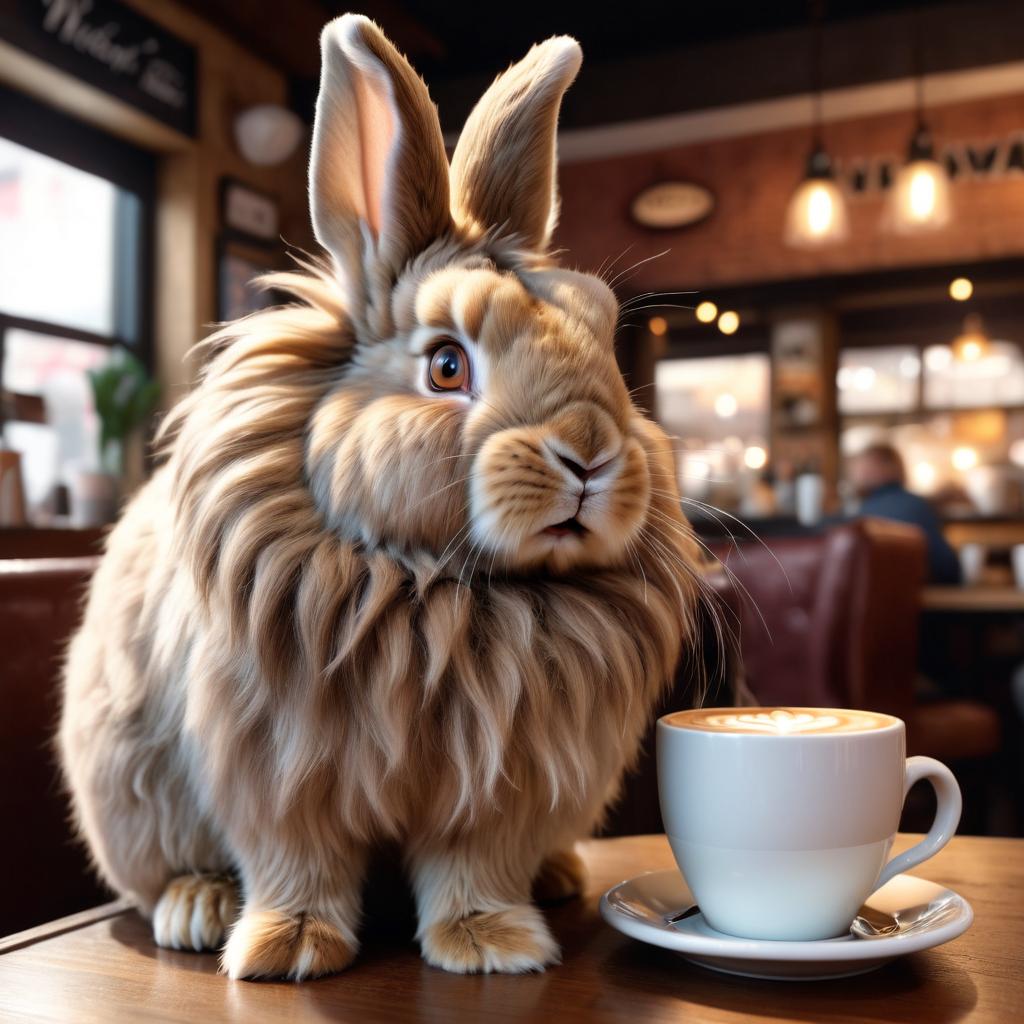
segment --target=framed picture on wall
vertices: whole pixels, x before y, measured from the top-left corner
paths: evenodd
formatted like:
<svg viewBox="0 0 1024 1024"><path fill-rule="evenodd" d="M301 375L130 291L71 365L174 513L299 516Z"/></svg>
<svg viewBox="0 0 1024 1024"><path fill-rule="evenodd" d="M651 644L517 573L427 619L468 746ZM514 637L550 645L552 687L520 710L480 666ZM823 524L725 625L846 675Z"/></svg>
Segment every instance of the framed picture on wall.
<svg viewBox="0 0 1024 1024"><path fill-rule="evenodd" d="M230 321L276 304L281 299L275 293L261 288L254 280L262 275L279 268L276 253L240 243L230 238L222 238L218 247L217 262L217 318L222 322Z"/></svg>
<svg viewBox="0 0 1024 1024"><path fill-rule="evenodd" d="M271 196L233 178L226 177L221 180L220 192L221 202L221 223L226 236L234 238L244 243L271 246L279 244L279 211L277 201Z"/></svg>
<svg viewBox="0 0 1024 1024"><path fill-rule="evenodd" d="M773 341L773 353L775 410L777 427L783 430L798 430L816 428L821 422L823 408L824 352L820 326L812 319L794 319L778 326Z"/></svg>

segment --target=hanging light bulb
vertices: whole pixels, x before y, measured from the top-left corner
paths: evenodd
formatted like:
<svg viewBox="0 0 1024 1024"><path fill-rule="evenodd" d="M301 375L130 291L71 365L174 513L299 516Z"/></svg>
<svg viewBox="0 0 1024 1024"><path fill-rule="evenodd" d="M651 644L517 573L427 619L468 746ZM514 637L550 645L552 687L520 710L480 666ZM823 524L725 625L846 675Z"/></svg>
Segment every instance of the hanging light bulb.
<svg viewBox="0 0 1024 1024"><path fill-rule="evenodd" d="M951 347L954 358L963 363L975 363L989 353L990 341L980 314L972 313L965 317L961 334L954 340Z"/></svg>
<svg viewBox="0 0 1024 1024"><path fill-rule="evenodd" d="M734 311L728 310L721 313L718 319L718 328L723 334L730 335L734 334L738 329L740 325L740 318L738 313Z"/></svg>
<svg viewBox="0 0 1024 1024"><path fill-rule="evenodd" d="M950 284L948 289L950 297L959 302L967 301L973 295L974 287L972 281L968 278L960 276L954 279Z"/></svg>
<svg viewBox="0 0 1024 1024"><path fill-rule="evenodd" d="M718 317L718 309L715 303L705 300L698 304L695 311L696 318L703 323L711 323Z"/></svg>
<svg viewBox="0 0 1024 1024"><path fill-rule="evenodd" d="M786 214L784 237L786 244L799 248L815 248L844 241L849 230L845 197L836 183L831 160L821 141L822 107L822 23L824 16L824 4L819 0L811 5L811 55L813 110L813 143L803 179L790 199Z"/></svg>
<svg viewBox="0 0 1024 1024"><path fill-rule="evenodd" d="M923 49L925 38L918 6L915 10L914 73L915 91L916 127L909 144L907 160L896 174L887 202L882 224L895 233L907 235L940 229L949 223L951 210L949 173L943 164L937 157L931 133L924 119L924 56Z"/></svg>
<svg viewBox="0 0 1024 1024"><path fill-rule="evenodd" d="M845 198L835 180L830 158L820 145L815 147L809 158L804 179L797 188L789 203L786 218L785 240L788 245L800 248L813 248L843 241L848 236L849 228Z"/></svg>
<svg viewBox="0 0 1024 1024"><path fill-rule="evenodd" d="M887 221L890 229L901 235L939 229L948 224L951 215L950 182L947 170L936 157L930 131L921 122L910 143L907 162L897 173L888 200Z"/></svg>

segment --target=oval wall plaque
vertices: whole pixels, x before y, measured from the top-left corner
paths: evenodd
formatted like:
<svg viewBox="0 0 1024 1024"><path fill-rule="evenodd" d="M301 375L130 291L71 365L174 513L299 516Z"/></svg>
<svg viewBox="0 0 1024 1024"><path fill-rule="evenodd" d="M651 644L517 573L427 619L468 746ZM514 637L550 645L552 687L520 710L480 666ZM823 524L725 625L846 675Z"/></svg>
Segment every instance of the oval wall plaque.
<svg viewBox="0 0 1024 1024"><path fill-rule="evenodd" d="M691 182L669 181L653 185L640 192L632 201L631 214L638 223L645 227L663 229L676 229L692 225L706 218L714 210L715 200L713 193L703 186Z"/></svg>

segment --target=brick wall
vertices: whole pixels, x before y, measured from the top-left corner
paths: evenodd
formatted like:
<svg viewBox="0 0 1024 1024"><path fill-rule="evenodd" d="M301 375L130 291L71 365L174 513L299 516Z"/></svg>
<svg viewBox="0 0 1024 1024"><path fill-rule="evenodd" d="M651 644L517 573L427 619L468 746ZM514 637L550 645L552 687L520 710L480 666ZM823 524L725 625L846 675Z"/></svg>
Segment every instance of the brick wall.
<svg viewBox="0 0 1024 1024"><path fill-rule="evenodd" d="M670 254L643 265L621 291L623 295L652 289L697 288L867 270L959 262L1024 255L1024 173L995 180L960 180L953 188L954 216L950 227L922 238L898 238L880 231L881 194L858 197L850 203L851 235L845 244L810 254L788 248L782 242L784 213L789 196L801 176L809 145L808 128L699 143L652 153L567 164L561 168L562 216L555 243L569 250L564 261L592 270L632 245L621 266L671 247ZM636 226L629 217L629 202L641 189L657 181L676 178L691 180L712 189L717 201L715 212L705 222L680 231L652 231ZM1024 131L1024 95L958 104L927 112L938 145L953 141L982 142ZM903 112L829 124L825 130L826 144L836 160L903 155L913 123L912 114Z"/></svg>

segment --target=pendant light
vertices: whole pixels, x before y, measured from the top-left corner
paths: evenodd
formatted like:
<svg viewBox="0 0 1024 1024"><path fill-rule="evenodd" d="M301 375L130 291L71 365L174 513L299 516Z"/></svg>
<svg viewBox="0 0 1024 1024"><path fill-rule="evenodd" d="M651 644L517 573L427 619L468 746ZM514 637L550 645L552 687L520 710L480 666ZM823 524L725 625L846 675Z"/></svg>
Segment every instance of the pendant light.
<svg viewBox="0 0 1024 1024"><path fill-rule="evenodd" d="M991 347L990 339L980 314L970 313L964 319L963 326L961 332L952 343L952 350L954 358L963 363L974 363L988 355Z"/></svg>
<svg viewBox="0 0 1024 1024"><path fill-rule="evenodd" d="M888 198L884 224L894 233L908 235L940 229L948 224L951 214L950 190L951 185L947 168L937 159L931 133L924 118L924 79L922 63L922 35L918 13L915 25L915 105L916 127L909 143L907 161L897 173Z"/></svg>
<svg viewBox="0 0 1024 1024"><path fill-rule="evenodd" d="M787 211L784 237L786 244L798 248L816 248L841 242L847 237L849 231L846 201L836 181L831 159L823 146L822 131L821 39L823 13L823 2L812 3L812 46L811 59L813 78L813 141L804 176L790 200Z"/></svg>
<svg viewBox="0 0 1024 1024"><path fill-rule="evenodd" d="M849 231L845 198L835 180L830 158L820 143L816 142L808 160L804 179L793 194L787 211L785 240L788 245L799 248L815 248L844 241Z"/></svg>

